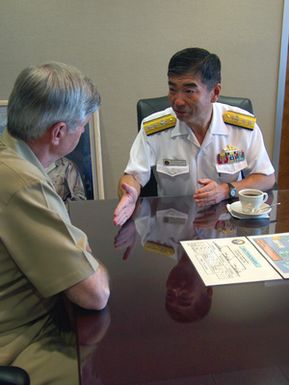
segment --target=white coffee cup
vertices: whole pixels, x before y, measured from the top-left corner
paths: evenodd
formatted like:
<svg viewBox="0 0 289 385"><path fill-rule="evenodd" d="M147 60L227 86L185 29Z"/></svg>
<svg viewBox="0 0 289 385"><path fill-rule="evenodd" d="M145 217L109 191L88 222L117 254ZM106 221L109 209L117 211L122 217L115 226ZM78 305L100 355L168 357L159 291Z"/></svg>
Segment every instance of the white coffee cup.
<svg viewBox="0 0 289 385"><path fill-rule="evenodd" d="M259 210L262 204L262 203L266 202L268 198L268 194L267 193L257 189L251 189L247 188L249 189L243 189L238 192L240 202L242 207L242 212L250 214L254 213L258 213Z"/></svg>

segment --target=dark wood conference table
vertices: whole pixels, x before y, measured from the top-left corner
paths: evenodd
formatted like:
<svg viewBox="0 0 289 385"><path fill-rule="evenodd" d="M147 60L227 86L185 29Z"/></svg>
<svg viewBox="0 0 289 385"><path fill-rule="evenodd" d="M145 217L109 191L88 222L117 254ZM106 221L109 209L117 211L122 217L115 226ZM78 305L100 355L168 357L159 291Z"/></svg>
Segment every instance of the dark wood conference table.
<svg viewBox="0 0 289 385"><path fill-rule="evenodd" d="M93 253L108 267L111 281L111 296L107 308L101 312L77 310L76 315L80 369L82 385L270 385L289 385L289 280L205 287L194 267L179 244L181 240L254 235L270 233L289 232L289 191L275 191L269 194L269 203L281 202L281 206L273 207L269 219L235 220L226 210L226 202L199 211L191 197L161 198L142 198L133 219L121 228L114 227L112 219L117 200L71 202L70 209L71 221L87 233Z"/></svg>

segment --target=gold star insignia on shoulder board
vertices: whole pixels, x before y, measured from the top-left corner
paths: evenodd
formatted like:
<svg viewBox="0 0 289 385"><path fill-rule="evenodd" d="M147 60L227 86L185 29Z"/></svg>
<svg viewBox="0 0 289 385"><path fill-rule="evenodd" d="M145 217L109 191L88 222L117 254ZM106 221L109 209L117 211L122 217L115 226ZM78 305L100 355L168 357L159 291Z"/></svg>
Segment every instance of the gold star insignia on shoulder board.
<svg viewBox="0 0 289 385"><path fill-rule="evenodd" d="M251 130L253 130L256 122L256 118L255 116L247 115L245 114L232 111L227 111L223 114L223 118L224 122L232 125L244 128Z"/></svg>
<svg viewBox="0 0 289 385"><path fill-rule="evenodd" d="M143 123L144 130L147 136L152 135L154 134L173 127L176 125L176 119L173 115L169 114Z"/></svg>

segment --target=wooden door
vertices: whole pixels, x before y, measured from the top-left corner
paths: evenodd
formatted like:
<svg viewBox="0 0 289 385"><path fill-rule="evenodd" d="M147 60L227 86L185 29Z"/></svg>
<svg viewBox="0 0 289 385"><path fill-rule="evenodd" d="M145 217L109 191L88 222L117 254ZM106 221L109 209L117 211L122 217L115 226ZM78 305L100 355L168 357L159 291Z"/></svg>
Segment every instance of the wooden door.
<svg viewBox="0 0 289 385"><path fill-rule="evenodd" d="M279 165L278 180L278 189L289 189L289 65L288 61L289 57L289 43L288 45L287 67L286 74L286 81L284 101L284 107L282 125L282 129L280 151Z"/></svg>

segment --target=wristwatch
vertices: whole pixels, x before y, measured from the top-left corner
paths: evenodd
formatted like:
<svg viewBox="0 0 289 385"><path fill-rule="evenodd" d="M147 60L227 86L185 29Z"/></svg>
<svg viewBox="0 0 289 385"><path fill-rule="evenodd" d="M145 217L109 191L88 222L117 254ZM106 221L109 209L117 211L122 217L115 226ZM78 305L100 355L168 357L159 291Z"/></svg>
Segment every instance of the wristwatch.
<svg viewBox="0 0 289 385"><path fill-rule="evenodd" d="M237 191L236 187L232 184L231 183L227 183L229 187L229 198L236 198L237 196Z"/></svg>

